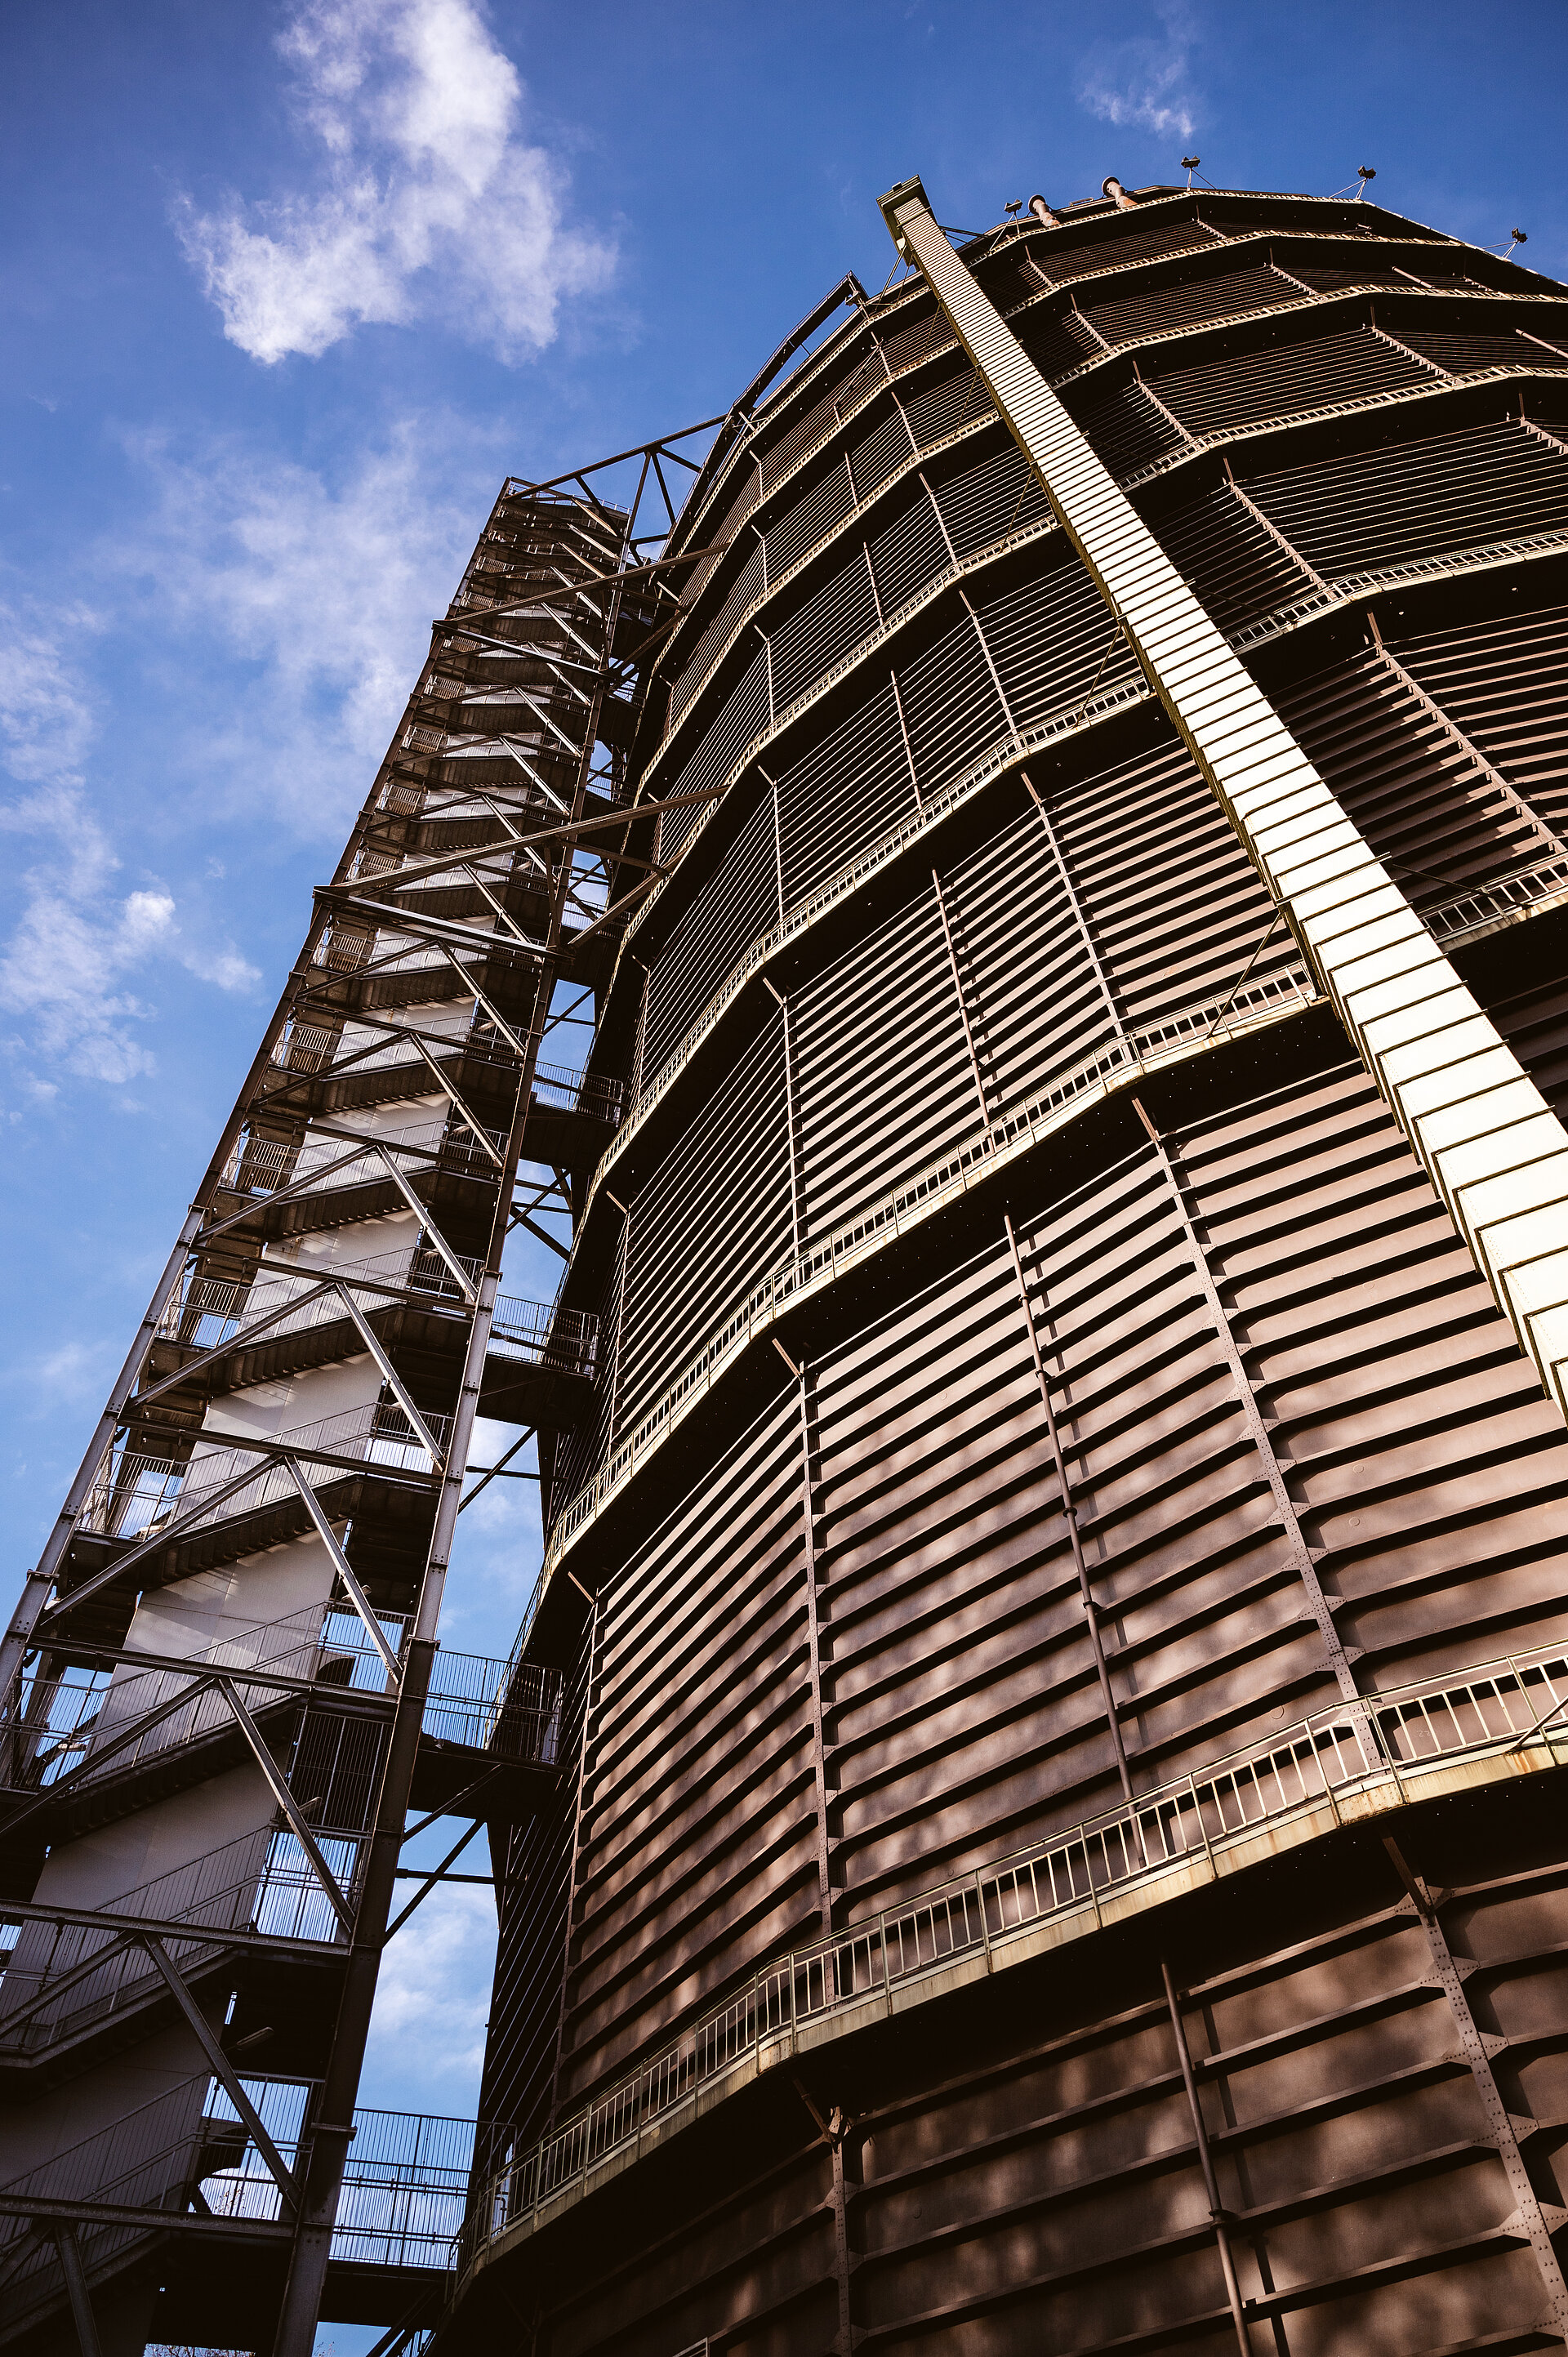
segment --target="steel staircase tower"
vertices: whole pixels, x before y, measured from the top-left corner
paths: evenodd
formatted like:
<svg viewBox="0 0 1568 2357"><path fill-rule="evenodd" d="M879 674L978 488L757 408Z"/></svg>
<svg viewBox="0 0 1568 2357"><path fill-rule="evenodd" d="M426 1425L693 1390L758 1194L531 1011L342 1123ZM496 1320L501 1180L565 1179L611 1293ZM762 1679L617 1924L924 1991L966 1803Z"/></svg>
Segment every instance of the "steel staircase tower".
<svg viewBox="0 0 1568 2357"><path fill-rule="evenodd" d="M607 980L622 917L657 872L630 855L623 777L642 644L679 606L680 565L657 554L675 513L663 463L695 470L676 436L552 484L505 483L356 823L57 1522L0 1647L0 2343L53 2349L73 2328L83 2352L142 2348L162 2287L279 2316L279 2351L309 2352L331 2264L357 2281L363 2312L400 2317L424 2281L377 2163L354 2155L355 2103L382 1946L436 1877L392 1920L408 1813L514 1816L555 1779L555 1674L438 1652L440 1606L478 1415L532 1432L572 1425L592 1394L595 1321L499 1293L508 1233L570 1203L615 1129L621 1096L550 1038ZM346 2169L365 2235L333 2259ZM607 466L628 490L619 505L598 496ZM663 509L659 531L639 526L645 492Z"/></svg>

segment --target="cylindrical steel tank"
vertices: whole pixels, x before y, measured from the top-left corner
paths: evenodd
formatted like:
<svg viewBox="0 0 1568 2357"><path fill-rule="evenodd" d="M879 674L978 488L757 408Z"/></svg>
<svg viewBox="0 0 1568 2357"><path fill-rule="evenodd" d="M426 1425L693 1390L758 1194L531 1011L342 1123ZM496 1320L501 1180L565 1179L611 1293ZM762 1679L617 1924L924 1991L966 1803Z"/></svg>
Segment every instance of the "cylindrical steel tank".
<svg viewBox="0 0 1568 2357"><path fill-rule="evenodd" d="M1557 2241L1568 2220L1568 1864L1558 1762L1568 1758L1568 1433L1444 1201L1330 1003L1291 909L1276 904L919 274L844 321L730 436L680 522L679 545L710 547L659 654L632 765L661 880L626 934L595 1049L631 1107L584 1201L563 1304L602 1321L598 1410L549 1460L547 1571L524 1650L572 1677L554 1810L496 1834L502 1936L482 2106L485 2178L445 2345L484 2347L526 2320L540 2357L881 2352L1517 2351L1559 2345L1568 2317ZM1026 215L961 256L1553 1108L1568 1086L1568 293L1368 203L1162 188Z"/></svg>

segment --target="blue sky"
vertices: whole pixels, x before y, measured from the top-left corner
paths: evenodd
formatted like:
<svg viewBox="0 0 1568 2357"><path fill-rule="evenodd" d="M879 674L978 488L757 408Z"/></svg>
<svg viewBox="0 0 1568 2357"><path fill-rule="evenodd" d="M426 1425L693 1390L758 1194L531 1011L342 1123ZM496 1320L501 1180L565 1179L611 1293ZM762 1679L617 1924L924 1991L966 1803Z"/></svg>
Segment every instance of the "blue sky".
<svg viewBox="0 0 1568 2357"><path fill-rule="evenodd" d="M6 1222L4 1478L13 1580L34 1555L304 928L311 884L327 875L496 488L509 470L542 476L723 409L788 328L848 266L878 286L892 262L876 194L918 169L945 221L979 228L1037 188L1052 201L1175 176L1185 151L1217 185L1333 191L1369 162L1387 204L1496 248L1520 224L1535 268L1568 275L1568 182L1562 137L1568 11L1530 0L1494 16L1466 5L1144 5L1144 0L780 5L326 0L304 7L161 0L31 8L11 0L5 15L4 451L0 451L0 1085ZM454 2112L470 2103L485 2007L485 1893L432 1903L393 1952L369 2096ZM504 1652L538 1558L522 1484L496 1485L465 1522L446 1642ZM553 1272L521 1266L511 1289L549 1292Z"/></svg>

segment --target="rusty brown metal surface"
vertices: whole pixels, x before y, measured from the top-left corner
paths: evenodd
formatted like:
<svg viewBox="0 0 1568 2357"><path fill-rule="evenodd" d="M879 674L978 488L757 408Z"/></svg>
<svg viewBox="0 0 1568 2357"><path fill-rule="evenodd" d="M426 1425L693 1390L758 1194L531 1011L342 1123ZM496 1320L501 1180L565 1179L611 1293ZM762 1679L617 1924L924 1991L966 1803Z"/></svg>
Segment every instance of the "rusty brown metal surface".
<svg viewBox="0 0 1568 2357"><path fill-rule="evenodd" d="M984 1878L1118 1806L1268 1749L1301 1722L1389 1728L1379 1696L1456 1694L1477 1664L1563 1659L1568 1436L1436 1196L928 295L915 280L849 322L761 408L681 524L705 556L653 673L631 775L644 799L725 791L661 816L656 857L682 856L635 920L603 1009L595 1067L627 1083L628 1116L586 1195L564 1298L606 1333L595 1412L553 1448L551 1558L524 1651L568 1674L575 1777L510 1836L480 2145L486 2166L443 2345L471 2347L521 2313L553 2357L924 2350L1526 2351L1562 2343L1568 2185L1568 1886L1556 1769L1496 1774L1291 1842L1216 1887L1132 1900L1119 1921L1001 1970ZM965 251L975 274L1554 1105L1566 1090L1568 749L1568 294L1378 209L1171 191L991 235ZM980 1980L930 1978L917 2010L851 2010L854 1965L976 1877ZM794 1955L790 2061L772 2068L759 1975Z"/></svg>

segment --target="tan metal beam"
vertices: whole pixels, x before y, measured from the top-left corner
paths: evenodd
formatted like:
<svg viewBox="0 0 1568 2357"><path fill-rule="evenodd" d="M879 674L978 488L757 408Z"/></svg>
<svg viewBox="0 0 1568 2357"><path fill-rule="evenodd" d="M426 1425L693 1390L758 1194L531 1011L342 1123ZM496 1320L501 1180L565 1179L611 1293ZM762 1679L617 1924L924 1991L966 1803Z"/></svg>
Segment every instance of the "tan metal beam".
<svg viewBox="0 0 1568 2357"><path fill-rule="evenodd" d="M939 227L918 178L893 188L880 201L897 250L919 267L1159 697L1275 899L1285 907L1350 1035L1560 1411L1568 1415L1568 1141L1541 1093L1020 345Z"/></svg>

